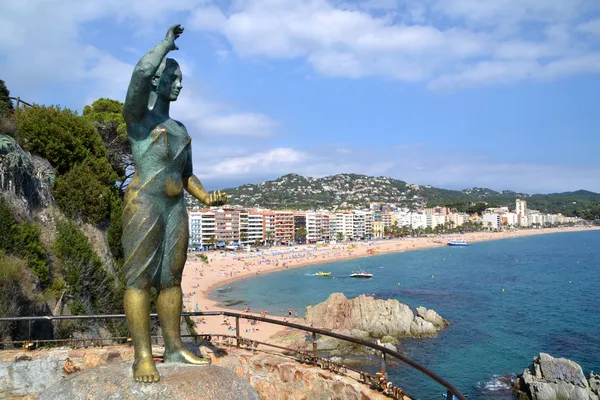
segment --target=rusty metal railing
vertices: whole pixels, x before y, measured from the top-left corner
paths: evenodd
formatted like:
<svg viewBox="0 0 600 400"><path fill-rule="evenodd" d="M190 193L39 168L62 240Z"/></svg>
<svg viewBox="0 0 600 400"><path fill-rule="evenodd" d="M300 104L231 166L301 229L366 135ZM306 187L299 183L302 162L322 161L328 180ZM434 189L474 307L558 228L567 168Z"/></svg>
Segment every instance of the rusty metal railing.
<svg viewBox="0 0 600 400"><path fill-rule="evenodd" d="M227 311L199 311L197 312L183 312L182 316L196 317L209 316L219 316L234 317L236 321L235 328L236 336L215 334L186 335L183 337L227 337L235 340L236 347L252 344L269 346L300 355L300 360L326 369L330 369L338 373L344 370L351 370L358 373L363 382L372 386L380 387L379 378L368 373L318 356L317 351L317 335L327 336L373 349L381 353L380 372L385 376L387 356L391 356L425 375L445 388L447 399L468 400L465 396L452 384L420 364L406 357L397 351L391 350L378 344L325 330L275 319ZM284 347L245 338L240 335L240 318L278 325L312 333L312 352L307 352L294 350ZM58 343L68 343L72 344L80 342L85 346L86 342L93 345L103 345L106 340L127 340L127 337L87 339L63 339L31 340L31 321L38 321L121 319L125 318L125 314L108 314L106 315L74 315L52 316L39 316L0 318L0 323L9 322L28 321L29 327L28 340L6 342L15 345ZM384 394L396 399L404 399L406 392L392 384L382 387ZM157 317L157 313L150 316Z"/></svg>

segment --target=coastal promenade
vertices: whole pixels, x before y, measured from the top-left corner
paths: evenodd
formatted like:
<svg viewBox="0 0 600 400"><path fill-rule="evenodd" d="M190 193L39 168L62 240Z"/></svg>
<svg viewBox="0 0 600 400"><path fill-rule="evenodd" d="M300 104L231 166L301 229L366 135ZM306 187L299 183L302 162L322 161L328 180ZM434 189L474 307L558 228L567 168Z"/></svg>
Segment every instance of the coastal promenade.
<svg viewBox="0 0 600 400"><path fill-rule="evenodd" d="M565 228L523 229L514 231L496 232L474 232L462 234L449 234L438 236L330 244L325 247L310 245L299 245L292 247L273 247L260 253L250 252L225 252L213 251L206 253L210 263L204 264L194 255L190 253L184 272L182 286L184 297L184 306L187 311L220 310L230 310L222 307L208 297L209 292L216 288L221 287L238 280L280 270L365 257L371 257L383 254L445 246L448 240L459 237L471 243L536 235L600 229L600 227L574 227ZM253 325L248 321L241 321L241 328L243 336L256 340L265 341L272 336L286 331L274 325L257 323ZM233 322L223 318L196 319L196 329L198 333L231 334ZM262 309L251 309L251 315L260 316ZM295 318L293 314L290 322L305 323L300 317ZM270 317L283 320L283 317L268 315ZM298 314L302 315L305 310L298 310Z"/></svg>

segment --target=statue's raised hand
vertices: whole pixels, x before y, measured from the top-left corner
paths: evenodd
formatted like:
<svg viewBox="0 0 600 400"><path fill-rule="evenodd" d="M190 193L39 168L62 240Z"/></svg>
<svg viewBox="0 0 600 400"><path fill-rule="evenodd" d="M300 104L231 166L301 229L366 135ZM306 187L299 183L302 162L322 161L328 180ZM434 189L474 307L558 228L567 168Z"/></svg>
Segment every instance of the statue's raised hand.
<svg viewBox="0 0 600 400"><path fill-rule="evenodd" d="M176 50L180 49L175 45L175 40L183 33L184 29L180 24L177 24L170 27L166 35L165 40L167 40L171 46L170 50Z"/></svg>
<svg viewBox="0 0 600 400"><path fill-rule="evenodd" d="M221 206L226 204L227 202L227 197L226 193L222 193L220 190L209 194L208 199L207 205L210 206Z"/></svg>

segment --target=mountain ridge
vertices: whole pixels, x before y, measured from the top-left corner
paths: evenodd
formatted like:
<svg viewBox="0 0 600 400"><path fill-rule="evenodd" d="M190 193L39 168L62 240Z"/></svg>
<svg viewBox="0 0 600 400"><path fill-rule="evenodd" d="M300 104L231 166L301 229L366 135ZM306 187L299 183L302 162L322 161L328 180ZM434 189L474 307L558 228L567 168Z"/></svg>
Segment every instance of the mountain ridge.
<svg viewBox="0 0 600 400"><path fill-rule="evenodd" d="M527 200L529 208L549 213L561 213L568 216L576 216L581 214L582 210L600 203L600 194L582 189L576 191L545 194L528 194L507 189L496 191L488 188L474 187L459 190L438 188L431 185L412 184L402 180L384 176L370 176L362 174L345 173L316 178L289 173L272 180L268 180L257 184L244 184L237 187L223 189L228 195L230 204L248 207L261 207L271 209L339 209L362 208L374 202L394 205L403 208L414 209L441 205L454 207L460 211L475 203L484 202L491 206L507 206L514 210L516 198Z"/></svg>

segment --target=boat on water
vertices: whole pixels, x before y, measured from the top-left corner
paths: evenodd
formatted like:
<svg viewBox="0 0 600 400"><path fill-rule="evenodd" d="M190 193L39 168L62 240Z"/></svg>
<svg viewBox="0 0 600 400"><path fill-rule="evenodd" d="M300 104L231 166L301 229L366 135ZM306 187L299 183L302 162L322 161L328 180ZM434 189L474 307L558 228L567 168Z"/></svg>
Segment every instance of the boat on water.
<svg viewBox="0 0 600 400"><path fill-rule="evenodd" d="M373 274L367 272L362 270L358 270L360 271L353 271L350 275L350 277L357 278L369 278L373 277Z"/></svg>
<svg viewBox="0 0 600 400"><path fill-rule="evenodd" d="M452 246L470 246L470 243L469 243L462 239L456 239L448 242L447 245Z"/></svg>
<svg viewBox="0 0 600 400"><path fill-rule="evenodd" d="M316 276L320 276L323 277L330 276L331 274L331 272L326 272L320 271L315 274Z"/></svg>

